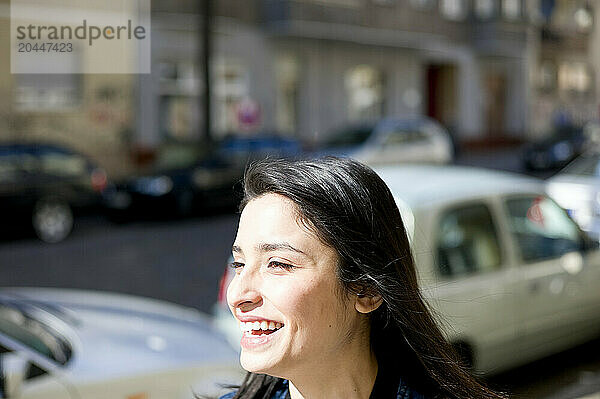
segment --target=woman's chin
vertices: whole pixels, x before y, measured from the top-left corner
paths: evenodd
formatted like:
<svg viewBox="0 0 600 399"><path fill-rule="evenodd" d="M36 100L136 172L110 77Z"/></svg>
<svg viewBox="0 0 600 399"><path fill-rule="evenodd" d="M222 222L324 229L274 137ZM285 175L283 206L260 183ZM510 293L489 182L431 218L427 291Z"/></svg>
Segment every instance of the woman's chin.
<svg viewBox="0 0 600 399"><path fill-rule="evenodd" d="M264 374L273 375L276 368L276 362L271 358L265 358L264 355L262 356L254 354L246 355L242 353L240 361L242 368L249 372L260 374Z"/></svg>

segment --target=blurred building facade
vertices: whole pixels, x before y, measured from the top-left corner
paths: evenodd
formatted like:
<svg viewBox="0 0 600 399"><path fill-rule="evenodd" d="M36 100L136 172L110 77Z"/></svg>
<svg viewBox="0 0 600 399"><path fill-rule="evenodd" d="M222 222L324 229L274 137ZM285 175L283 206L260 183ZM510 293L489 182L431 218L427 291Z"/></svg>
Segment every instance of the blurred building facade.
<svg viewBox="0 0 600 399"><path fill-rule="evenodd" d="M599 9L591 1L579 0L315 0L212 0L212 135L217 138L233 132L275 131L309 141L324 138L331 129L350 122L390 116L427 115L442 121L462 141L497 143L525 140L543 134L555 120L568 117L578 122L597 118L599 83L595 73L600 65L600 31L596 28ZM203 137L202 32L201 2L189 0L152 0L152 73L148 75L10 75L10 62L0 62L0 139L7 140L43 138L62 141L98 159L113 174L125 174L168 143L200 143ZM0 2L0 50L10 53L8 0Z"/></svg>

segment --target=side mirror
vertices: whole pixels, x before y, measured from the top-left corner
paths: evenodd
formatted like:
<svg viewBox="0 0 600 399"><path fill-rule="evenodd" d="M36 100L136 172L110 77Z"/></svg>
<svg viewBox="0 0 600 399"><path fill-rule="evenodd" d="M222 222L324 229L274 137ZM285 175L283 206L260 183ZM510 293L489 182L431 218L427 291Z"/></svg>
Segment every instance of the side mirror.
<svg viewBox="0 0 600 399"><path fill-rule="evenodd" d="M20 397L23 382L26 378L30 365L29 361L21 354L17 352L5 352L0 355L0 398L7 398Z"/></svg>

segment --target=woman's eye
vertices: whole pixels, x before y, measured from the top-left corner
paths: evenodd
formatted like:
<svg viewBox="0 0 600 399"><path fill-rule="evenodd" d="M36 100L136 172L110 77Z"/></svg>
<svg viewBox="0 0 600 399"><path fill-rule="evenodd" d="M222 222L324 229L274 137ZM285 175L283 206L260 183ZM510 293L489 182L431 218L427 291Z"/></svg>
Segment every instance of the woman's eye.
<svg viewBox="0 0 600 399"><path fill-rule="evenodd" d="M268 265L269 267L274 268L280 268L286 270L291 270L295 268L293 265L277 261L270 261Z"/></svg>
<svg viewBox="0 0 600 399"><path fill-rule="evenodd" d="M244 263L238 262L231 262L230 265L233 269L239 269L243 267L244 265Z"/></svg>

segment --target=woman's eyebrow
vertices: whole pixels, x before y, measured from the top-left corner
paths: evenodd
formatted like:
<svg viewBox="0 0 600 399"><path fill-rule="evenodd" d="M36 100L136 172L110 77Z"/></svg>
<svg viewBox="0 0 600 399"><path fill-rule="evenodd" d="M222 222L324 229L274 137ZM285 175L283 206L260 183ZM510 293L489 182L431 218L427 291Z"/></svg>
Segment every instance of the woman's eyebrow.
<svg viewBox="0 0 600 399"><path fill-rule="evenodd" d="M237 245L233 245L232 248L232 252L235 253L243 254L242 248Z"/></svg>
<svg viewBox="0 0 600 399"><path fill-rule="evenodd" d="M257 249L260 251L265 252L270 252L278 250L287 250L302 254L303 255L307 256L307 254L301 250L294 247L288 243L284 242L280 242L282 243L261 243L257 245Z"/></svg>

